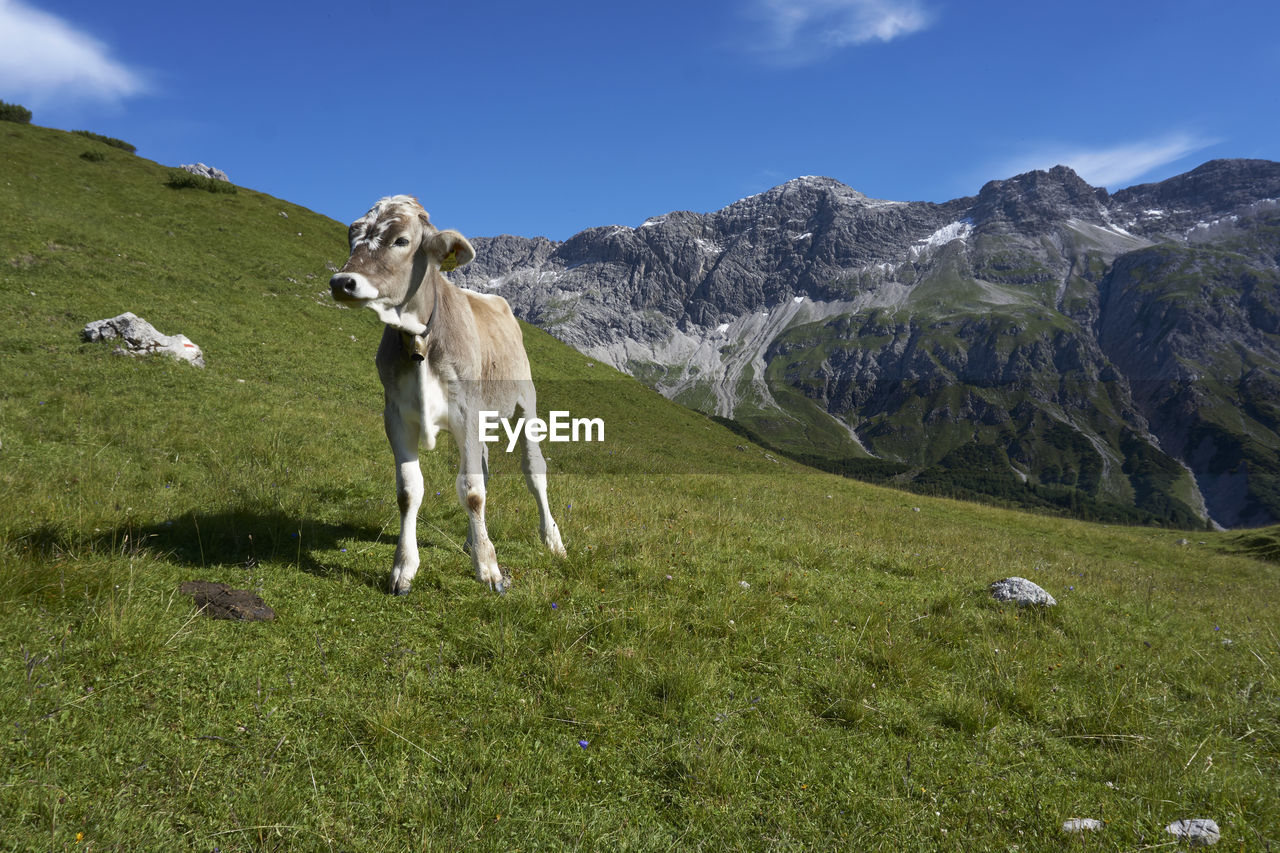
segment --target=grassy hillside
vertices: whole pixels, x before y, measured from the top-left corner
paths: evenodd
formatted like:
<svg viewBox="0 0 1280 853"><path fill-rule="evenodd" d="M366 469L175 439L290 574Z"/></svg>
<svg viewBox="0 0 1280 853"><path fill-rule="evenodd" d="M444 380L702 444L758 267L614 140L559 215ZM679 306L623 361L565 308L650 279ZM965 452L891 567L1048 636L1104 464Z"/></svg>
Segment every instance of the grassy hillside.
<svg viewBox="0 0 1280 853"><path fill-rule="evenodd" d="M1274 625L1280 590L1274 530L1227 535L1099 527L879 489L776 460L738 436L526 327L543 404L607 421L604 445L548 445L552 499L570 554L556 561L536 541L536 513L512 461L495 455L489 527L514 589L496 598L473 581L453 485L457 457L447 445L424 460L423 567L408 598L382 592L394 545L396 511L372 357L379 328L373 315L336 308L325 295L326 263L344 258L344 226L244 188L233 194L167 187L168 169L90 140L41 128L0 124L0 290L9 309L0 352L0 848L38 850L809 849L964 850L1061 849L1064 819L1095 816L1109 823L1082 846L1110 850L1166 844L1170 820L1212 816L1232 850L1280 843L1280 645ZM83 324L128 310L202 345L209 367L121 357L78 339ZM279 615L273 624L207 621L177 589L187 579L212 579L257 590ZM986 584L1013 574L1037 580L1060 600L1049 613L1022 612L987 599Z"/></svg>

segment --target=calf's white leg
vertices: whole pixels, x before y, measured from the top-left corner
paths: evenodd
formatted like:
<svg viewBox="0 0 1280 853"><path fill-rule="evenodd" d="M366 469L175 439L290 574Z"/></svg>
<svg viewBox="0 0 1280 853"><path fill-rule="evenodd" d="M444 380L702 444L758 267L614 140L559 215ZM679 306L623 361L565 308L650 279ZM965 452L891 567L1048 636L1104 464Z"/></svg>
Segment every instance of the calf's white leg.
<svg viewBox="0 0 1280 853"><path fill-rule="evenodd" d="M489 448L488 444L482 444L481 449L481 458L483 481L487 496L487 486L490 477L489 462ZM465 545L464 550L468 553L472 552L472 543L470 526L469 524L468 536ZM466 499L462 492L459 492L459 501L466 507ZM460 475L462 470L460 465Z"/></svg>
<svg viewBox="0 0 1280 853"><path fill-rule="evenodd" d="M547 493L546 464L538 442L529 441L526 436L524 440L524 453L522 459L522 467L528 489L535 499L538 508L540 520L540 534L543 542L555 555L564 557L566 553L558 527L551 513Z"/></svg>
<svg viewBox="0 0 1280 853"><path fill-rule="evenodd" d="M389 592L398 595L407 594L419 566L419 554L416 536L416 521L424 493L423 479L418 459L418 425L416 421L403 415L396 406L388 405L384 413L384 424L396 463L397 502L400 513L400 530L389 582Z"/></svg>
<svg viewBox="0 0 1280 853"><path fill-rule="evenodd" d="M505 592L508 585L499 568L494 547L488 535L485 520L486 478L487 465L477 431L465 433L458 442L460 461L459 473L456 482L458 497L468 516L468 539L477 581L500 593Z"/></svg>

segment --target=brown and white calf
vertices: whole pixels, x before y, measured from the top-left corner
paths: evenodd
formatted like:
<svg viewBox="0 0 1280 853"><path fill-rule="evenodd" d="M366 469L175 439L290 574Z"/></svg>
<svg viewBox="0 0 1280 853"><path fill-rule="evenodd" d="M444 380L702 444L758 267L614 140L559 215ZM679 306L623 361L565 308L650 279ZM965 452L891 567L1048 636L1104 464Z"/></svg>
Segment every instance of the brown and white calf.
<svg viewBox="0 0 1280 853"><path fill-rule="evenodd" d="M417 200L407 196L384 198L349 228L350 258L329 283L333 297L342 303L371 308L386 325L375 361L385 393L384 426L394 455L401 526L389 584L391 593L407 594L419 565L415 520L425 492L418 456L419 442L433 450L441 427L453 434L461 460L455 488L469 519L468 541L477 579L499 593L507 588L485 525L485 502L489 445L480 441L480 411L497 411L500 417L511 417L518 406L524 418L536 417L536 396L521 331L508 303L499 296L464 291L451 283L440 273L471 262L476 253L460 232L436 229ZM558 556L566 553L548 502L545 463L538 443L525 439L522 465L527 484L539 508L542 541Z"/></svg>

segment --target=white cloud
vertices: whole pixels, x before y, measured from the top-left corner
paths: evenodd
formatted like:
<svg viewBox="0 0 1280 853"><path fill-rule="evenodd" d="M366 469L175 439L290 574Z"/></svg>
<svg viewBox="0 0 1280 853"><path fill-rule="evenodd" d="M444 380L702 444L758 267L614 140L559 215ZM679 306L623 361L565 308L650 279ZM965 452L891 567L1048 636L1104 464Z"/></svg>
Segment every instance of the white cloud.
<svg viewBox="0 0 1280 853"><path fill-rule="evenodd" d="M1007 162L999 171L1000 176L1010 176L1038 169L1048 169L1055 165L1069 166L1086 181L1095 186L1118 188L1128 185L1152 171L1212 145L1219 140L1201 138L1184 133L1175 133L1165 136L1102 148L1086 148L1067 146L1046 147L1039 152L1015 158Z"/></svg>
<svg viewBox="0 0 1280 853"><path fill-rule="evenodd" d="M754 48L769 59L788 64L804 64L820 60L835 51L876 41L887 42L922 30L933 24L934 14L917 0L756 0L748 14L763 25Z"/></svg>
<svg viewBox="0 0 1280 853"><path fill-rule="evenodd" d="M78 30L62 19L14 0L0 0L0 97L29 105L72 100L114 101L144 92L147 85L140 74L112 58L107 47L91 36Z"/></svg>

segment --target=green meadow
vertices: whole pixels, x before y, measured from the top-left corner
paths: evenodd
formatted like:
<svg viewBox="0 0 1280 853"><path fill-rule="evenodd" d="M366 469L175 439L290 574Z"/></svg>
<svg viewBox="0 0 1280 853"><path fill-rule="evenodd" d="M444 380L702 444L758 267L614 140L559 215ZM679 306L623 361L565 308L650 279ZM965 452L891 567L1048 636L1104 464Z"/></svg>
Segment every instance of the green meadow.
<svg viewBox="0 0 1280 853"><path fill-rule="evenodd" d="M551 500L570 555L555 559L538 542L536 510L514 459L494 448L488 527L513 589L496 597L474 581L453 483L458 459L448 436L422 462L428 490L419 526L423 565L407 598L385 594L398 520L373 358L380 327L374 315L339 308L327 296L328 267L345 260L345 226L260 193L171 185L171 170L85 136L0 122L0 293L6 307L0 365L0 850L195 850L1175 850L1165 825L1182 818L1216 819L1227 850L1280 847L1280 529L1215 533L1104 526L897 492L797 466L525 325L542 407L605 420L605 442L547 445ZM110 344L80 342L83 325L129 310L202 346L208 367L114 355ZM197 578L255 591L277 612L273 623L208 620L178 588ZM1058 598L1058 607L1032 612L991 600L987 584L1013 574L1034 580ZM1060 827L1073 816L1106 821L1100 832L1068 836Z"/></svg>

